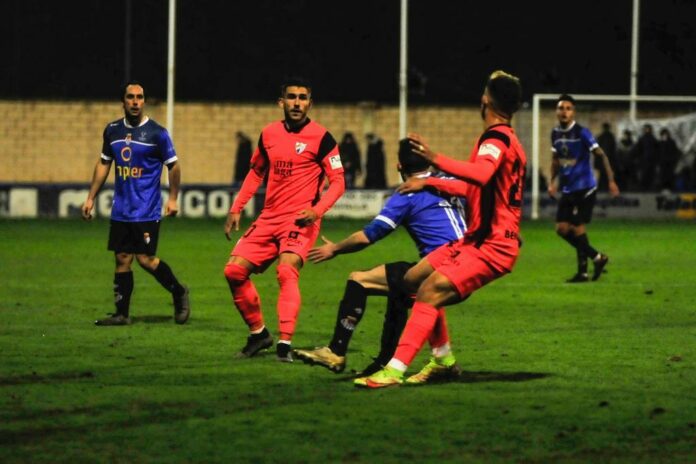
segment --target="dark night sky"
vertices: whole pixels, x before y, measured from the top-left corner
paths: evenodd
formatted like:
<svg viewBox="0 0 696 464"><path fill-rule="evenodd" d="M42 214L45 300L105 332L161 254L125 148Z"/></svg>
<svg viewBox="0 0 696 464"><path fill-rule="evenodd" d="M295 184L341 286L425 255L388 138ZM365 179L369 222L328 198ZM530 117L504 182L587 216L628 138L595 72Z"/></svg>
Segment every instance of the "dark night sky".
<svg viewBox="0 0 696 464"><path fill-rule="evenodd" d="M250 1L178 0L176 97L180 100L215 100L262 101L274 99L282 76L291 73L307 76L314 82L316 100L339 102L370 100L388 103L398 102L399 36L400 0L353 0L347 3L327 0L254 0ZM585 0L581 2L558 2L411 0L409 10L410 102L456 104L477 102L486 75L499 67L521 76L527 100L534 92L629 93L632 0ZM63 99L114 98L125 75L125 0L67 0L59 2L32 0L3 0L6 27L0 33L4 72L0 73L0 98L50 98ZM696 0L641 0L639 94L696 94L696 29L691 26L696 15ZM166 97L167 0L132 0L131 75L144 83L151 97ZM553 21L541 18L553 14Z"/></svg>

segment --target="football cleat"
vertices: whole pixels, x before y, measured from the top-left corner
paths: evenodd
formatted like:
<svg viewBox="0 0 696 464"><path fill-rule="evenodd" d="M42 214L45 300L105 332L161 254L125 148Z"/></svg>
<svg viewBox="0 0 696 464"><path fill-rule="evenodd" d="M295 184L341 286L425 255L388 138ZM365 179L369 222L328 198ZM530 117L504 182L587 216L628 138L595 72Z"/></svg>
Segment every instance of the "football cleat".
<svg viewBox="0 0 696 464"><path fill-rule="evenodd" d="M345 369L346 361L346 357L337 355L327 346L319 347L313 350L294 350L297 357L307 364L314 365L320 365L336 373L340 373Z"/></svg>
<svg viewBox="0 0 696 464"><path fill-rule="evenodd" d="M566 280L566 283L579 283L588 282L589 278L587 274L585 273L577 273L572 277Z"/></svg>
<svg viewBox="0 0 696 464"><path fill-rule="evenodd" d="M461 370L452 354L450 354L441 358L431 357L429 362L418 373L406 378L405 383L413 385L450 381L459 377Z"/></svg>
<svg viewBox="0 0 696 464"><path fill-rule="evenodd" d="M384 366L377 361L373 361L372 363L365 367L362 371L356 372L356 376L360 378L364 378L370 376L375 373L384 368Z"/></svg>
<svg viewBox="0 0 696 464"><path fill-rule="evenodd" d="M367 376L363 377L359 377L355 378L353 382L355 387L366 388L367 386Z"/></svg>
<svg viewBox="0 0 696 464"><path fill-rule="evenodd" d="M112 313L109 317L95 321L95 325L100 326L119 326L130 325L132 322L130 317L117 313Z"/></svg>
<svg viewBox="0 0 696 464"><path fill-rule="evenodd" d="M173 296L173 300L175 309L174 317L177 324L182 324L186 323L189 318L190 313L189 290L187 286L184 286L184 293L178 296Z"/></svg>
<svg viewBox="0 0 696 464"><path fill-rule="evenodd" d="M277 343L276 348L277 360L281 362L292 363L293 361L291 345L287 343Z"/></svg>
<svg viewBox="0 0 696 464"><path fill-rule="evenodd" d="M236 356L238 358L247 358L252 357L262 350L269 348L273 345L273 338L265 327L262 332L258 334L252 334L248 336L246 344Z"/></svg>
<svg viewBox="0 0 696 464"><path fill-rule="evenodd" d="M592 262L594 262L594 270L592 278L593 282L594 281L598 280L602 273L609 260L609 256L600 253L600 257L596 260Z"/></svg>
<svg viewBox="0 0 696 464"><path fill-rule="evenodd" d="M364 387L374 389L401 385L403 382L403 372L388 366L372 375L366 378ZM355 386L361 387L362 385L354 382Z"/></svg>

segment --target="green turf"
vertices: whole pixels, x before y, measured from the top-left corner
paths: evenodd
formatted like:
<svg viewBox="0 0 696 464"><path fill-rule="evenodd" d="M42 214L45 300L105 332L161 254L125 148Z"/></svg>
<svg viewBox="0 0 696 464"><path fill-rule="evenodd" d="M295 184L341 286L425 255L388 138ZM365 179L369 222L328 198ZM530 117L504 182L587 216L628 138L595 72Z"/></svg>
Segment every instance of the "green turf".
<svg viewBox="0 0 696 464"><path fill-rule="evenodd" d="M325 463L342 462L572 462L653 463L696 462L696 294L694 278L696 224L692 222L613 222L598 220L588 228L592 243L611 257L607 273L596 283L570 285L562 282L574 273L575 257L568 245L555 236L550 222L525 222L523 228L524 247L514 272L486 286L466 301L447 310L453 346L465 373L459 383L369 391L354 389L347 371L364 367L377 352L385 300L373 296L348 352L348 370L341 375L299 363L281 364L271 354L248 360L233 359L247 332L231 301L222 270L232 244L224 239L222 221L164 220L159 253L191 288L192 316L187 326L174 325L169 296L142 269L135 269L136 288L132 301L132 327L94 327L92 321L112 310L113 257L106 250L107 221L0 221L0 462L125 462ZM415 260L414 248L405 233L398 232L367 250L317 265L308 264L301 275L303 302L294 347L311 347L329 342L338 303L348 271L400 259ZM273 268L255 279L269 325L275 333L277 285ZM326 220L323 233L335 240L360 227L363 222ZM424 349L409 369L415 372L427 359Z"/></svg>

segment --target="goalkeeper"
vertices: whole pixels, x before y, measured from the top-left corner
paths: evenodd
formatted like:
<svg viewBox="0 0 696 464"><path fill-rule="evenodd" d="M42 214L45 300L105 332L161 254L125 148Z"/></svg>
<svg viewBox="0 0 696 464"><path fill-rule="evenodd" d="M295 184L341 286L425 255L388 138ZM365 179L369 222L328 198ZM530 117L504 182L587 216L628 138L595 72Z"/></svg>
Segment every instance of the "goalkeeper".
<svg viewBox="0 0 696 464"><path fill-rule="evenodd" d="M343 297L339 305L333 336L328 345L311 350L295 350L295 355L306 363L317 364L337 373L343 372L346 364L346 353L355 328L365 313L368 294L387 296L387 305L381 338L381 351L370 365L358 373L358 377L367 376L381 369L392 357L407 319L409 309L413 303L413 296L403 287L403 278L407 270L416 263L400 261L380 265L368 270L351 272L347 281ZM338 243L334 243L323 237L324 245L310 249L308 257L314 264L329 260L340 254L357 252L387 236L400 225L404 226L415 243L421 258L445 243L461 238L466 230L464 209L465 201L463 197L445 197L432 190L424 190L416 193L403 195L395 193L388 199L380 213L361 230L357 231ZM419 376L422 382L460 372L450 348L444 312L439 315L435 331L430 341L434 356L447 359L448 369ZM404 181L412 177L424 178L434 175L427 160L412 152L408 139L402 139L399 146L398 159L398 168Z"/></svg>

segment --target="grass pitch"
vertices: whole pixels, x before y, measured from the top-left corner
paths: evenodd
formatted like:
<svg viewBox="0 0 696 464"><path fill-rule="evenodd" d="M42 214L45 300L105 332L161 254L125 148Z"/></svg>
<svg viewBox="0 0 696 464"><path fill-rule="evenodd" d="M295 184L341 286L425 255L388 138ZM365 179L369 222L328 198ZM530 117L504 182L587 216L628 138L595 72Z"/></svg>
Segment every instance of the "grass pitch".
<svg viewBox="0 0 696 464"><path fill-rule="evenodd" d="M232 245L223 238L222 221L173 219L162 224L159 254L191 289L192 316L187 326L174 325L170 297L148 274L136 267L131 313L136 323L128 327L95 327L92 322L112 310L113 257L106 251L107 221L0 221L0 463L84 462L163 463L195 462L316 463L341 462L554 462L696 463L696 292L694 278L696 224L692 222L615 222L596 220L589 228L590 242L611 257L607 273L596 283L564 284L575 271L574 251L555 235L550 222L524 222L522 229L524 244L515 271L478 291L467 301L447 310L453 346L465 373L458 383L368 391L355 389L347 371L364 367L377 352L385 299L370 297L366 314L352 341L346 374L337 375L319 367L275 362L274 352L248 360L232 359L244 342L247 332L231 301L222 270ZM308 264L300 275L303 303L294 344L296 348L327 344L331 333L347 273L393 260L415 260L415 249L405 232L399 231L368 249L317 265ZM254 277L269 327L277 331L275 271ZM339 221L325 220L322 233L335 240L363 226L363 221ZM414 373L426 362L427 346L409 368Z"/></svg>

